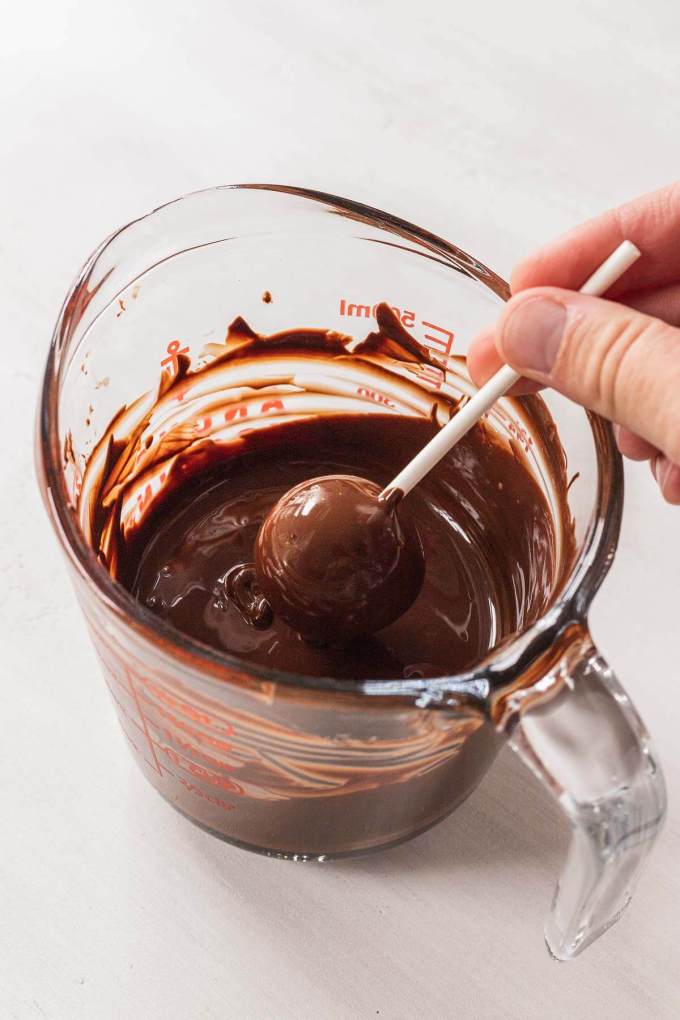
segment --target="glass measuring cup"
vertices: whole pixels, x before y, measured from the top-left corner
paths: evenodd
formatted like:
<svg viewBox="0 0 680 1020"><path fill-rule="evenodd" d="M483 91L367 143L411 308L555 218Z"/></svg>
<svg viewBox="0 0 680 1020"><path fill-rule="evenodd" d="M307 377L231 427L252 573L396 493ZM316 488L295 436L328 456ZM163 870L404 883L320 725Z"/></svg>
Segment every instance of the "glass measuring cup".
<svg viewBox="0 0 680 1020"><path fill-rule="evenodd" d="M360 335L367 333L375 302L386 299L416 338L439 357L464 353L475 331L494 317L508 287L487 268L452 245L392 216L330 196L274 186L247 186L203 191L169 204L115 233L89 260L69 294L56 326L46 370L38 428L38 471L48 511L66 553L76 589L124 732L143 773L167 800L199 825L238 845L276 856L318 860L376 849L410 838L447 815L470 793L506 740L558 800L573 826L572 842L546 929L547 945L562 960L577 954L612 923L628 901L642 862L661 825L665 803L662 775L637 713L587 634L587 610L615 550L622 505L622 471L608 425L550 394L546 397L572 470L580 475L569 494L579 555L541 614L469 673L430 680L352 681L298 677L249 665L178 634L114 583L86 540L77 512L85 464L120 406L157 387L160 372L176 373L182 354L198 365L205 346L222 340L226 324L239 314L265 334L300 324ZM501 401L493 424L501 433L521 438L527 429L516 404ZM541 462L540 444L527 444L528 460L557 519L557 497ZM445 382L465 387L458 376L444 379L423 363L420 375L433 390ZM366 413L375 399L366 385Z"/></svg>

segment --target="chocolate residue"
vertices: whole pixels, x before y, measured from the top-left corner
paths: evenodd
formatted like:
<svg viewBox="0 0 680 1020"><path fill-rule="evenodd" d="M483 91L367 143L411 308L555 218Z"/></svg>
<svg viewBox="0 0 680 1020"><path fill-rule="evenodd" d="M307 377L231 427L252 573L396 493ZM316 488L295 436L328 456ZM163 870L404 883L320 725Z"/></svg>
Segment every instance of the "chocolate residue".
<svg viewBox="0 0 680 1020"><path fill-rule="evenodd" d="M252 576L246 585L238 570L251 562L258 528L276 501L294 485L319 475L356 474L384 487L459 407L455 365L434 360L404 329L387 305L380 305L377 330L362 341L321 329L294 329L262 337L240 318L231 323L224 344L209 345L204 354L213 359L192 373L186 356L179 359L176 375L164 374L157 393L146 393L116 415L88 462L78 506L83 532L113 576L156 614L195 638L247 661L302 674L355 678L449 675L471 667L496 645L540 617L574 561L574 539L567 502L564 455L548 411L538 396L516 403L523 425L511 423L505 436L489 420L479 423L403 502L423 541L426 569L420 595L399 619L369 638L358 638L343 648L306 642L280 618L266 614ZM533 435L551 488L552 510L529 465ZM434 365L447 375L439 390L428 382L422 367Z"/></svg>
<svg viewBox="0 0 680 1020"><path fill-rule="evenodd" d="M65 436L63 450L63 456L64 466L71 465L76 466L76 460L73 445L73 439L71 431L68 430Z"/></svg>

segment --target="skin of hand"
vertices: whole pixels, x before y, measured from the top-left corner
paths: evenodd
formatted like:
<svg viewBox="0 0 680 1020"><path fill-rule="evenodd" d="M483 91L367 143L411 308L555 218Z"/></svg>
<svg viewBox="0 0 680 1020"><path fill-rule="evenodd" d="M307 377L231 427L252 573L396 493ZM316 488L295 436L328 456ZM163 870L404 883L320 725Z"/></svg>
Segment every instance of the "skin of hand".
<svg viewBox="0 0 680 1020"><path fill-rule="evenodd" d="M668 503L680 504L680 202L680 200L680 181L609 211L535 252L518 265L511 278L512 296L495 326L476 336L468 356L468 366L474 382L480 386L506 362L523 375L512 393L528 393L549 386L613 422L619 450L632 460L649 460L658 486ZM643 255L610 290L605 299L581 295L575 291L623 239L630 239Z"/></svg>

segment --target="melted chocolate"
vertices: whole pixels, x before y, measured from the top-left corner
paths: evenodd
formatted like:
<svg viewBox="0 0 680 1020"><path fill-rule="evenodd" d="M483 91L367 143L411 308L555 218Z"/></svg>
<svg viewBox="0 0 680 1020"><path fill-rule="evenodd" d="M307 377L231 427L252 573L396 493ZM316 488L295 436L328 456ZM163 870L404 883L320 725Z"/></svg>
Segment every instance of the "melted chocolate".
<svg viewBox="0 0 680 1020"><path fill-rule="evenodd" d="M252 568L257 532L275 503L294 486L322 475L359 475L382 489L456 410L456 398L445 384L433 391L420 375L421 365L434 362L403 329L385 305L378 312L379 331L349 348L349 338L318 330L296 330L261 338L239 319L230 328L225 344L208 351L215 359L191 374L183 363L177 376L119 413L89 461L79 505L83 529L111 572L138 600L181 631L241 659L294 673L360 679L440 676L460 672L480 661L495 645L540 617L573 560L573 538L567 506L564 460L552 422L539 397L522 403L525 412L531 408L557 495L559 529L520 444L480 422L403 502L406 517L421 539L425 565L421 587L417 564L405 561L395 589L361 608L382 630L337 647L325 628L305 630L328 641L323 646L304 640L283 618L293 619L269 589L278 612L271 614ZM307 599L311 615L324 604L326 582L322 569ZM279 552L269 546L259 560L263 577ZM331 563L310 539L314 562ZM374 572L379 551L372 549L369 564Z"/></svg>

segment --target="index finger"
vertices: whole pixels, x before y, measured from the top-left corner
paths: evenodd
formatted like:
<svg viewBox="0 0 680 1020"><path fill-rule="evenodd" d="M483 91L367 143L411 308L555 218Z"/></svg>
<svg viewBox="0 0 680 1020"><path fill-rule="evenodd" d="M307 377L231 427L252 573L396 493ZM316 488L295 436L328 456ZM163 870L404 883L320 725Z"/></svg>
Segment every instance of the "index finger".
<svg viewBox="0 0 680 1020"><path fill-rule="evenodd" d="M514 270L511 280L512 293L532 287L550 285L577 290L594 269L625 239L632 241L644 255L608 292L607 297L615 297L677 281L680 271L680 181L611 210L581 225L527 257Z"/></svg>

